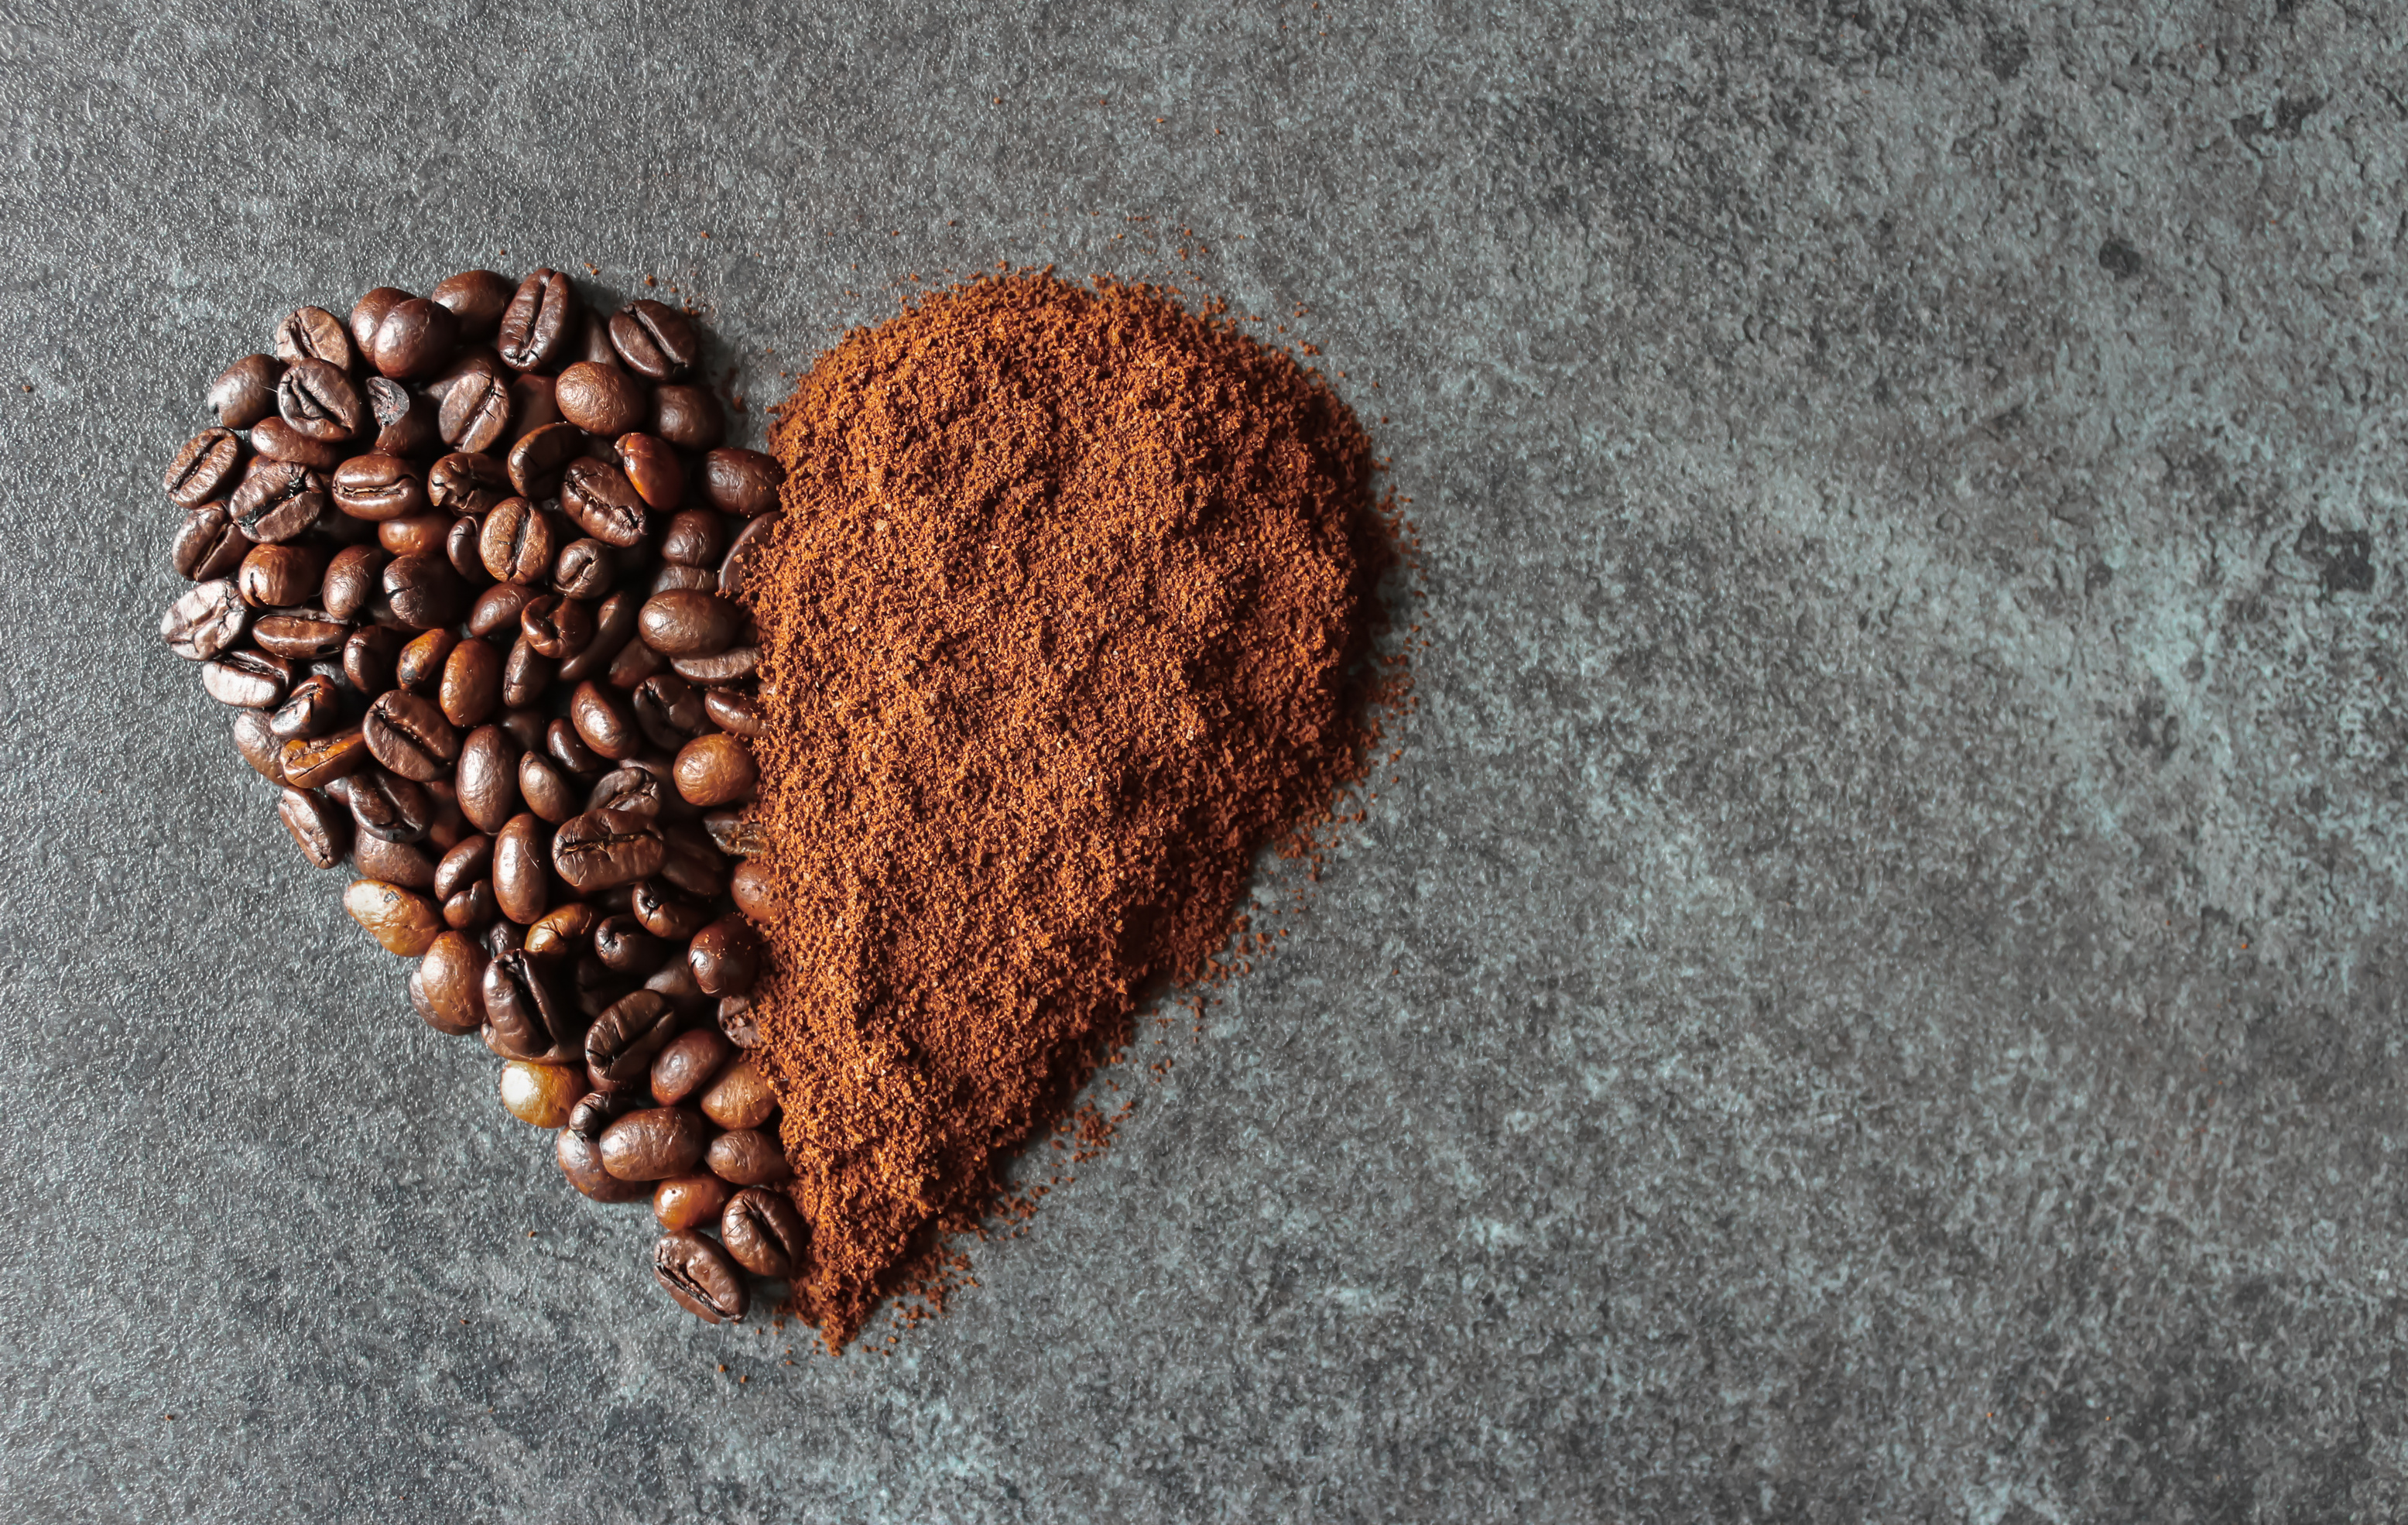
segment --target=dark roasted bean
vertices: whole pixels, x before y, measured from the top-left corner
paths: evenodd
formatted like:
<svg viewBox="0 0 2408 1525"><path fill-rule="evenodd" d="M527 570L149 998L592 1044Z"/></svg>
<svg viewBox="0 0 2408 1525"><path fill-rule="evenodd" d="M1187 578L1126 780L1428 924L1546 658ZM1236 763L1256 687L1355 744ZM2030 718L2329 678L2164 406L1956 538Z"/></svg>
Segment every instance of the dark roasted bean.
<svg viewBox="0 0 2408 1525"><path fill-rule="evenodd" d="M326 443L357 438L369 417L361 390L341 368L320 360L303 359L293 363L280 380L278 391L279 412L285 422L303 435Z"/></svg>
<svg viewBox="0 0 2408 1525"><path fill-rule="evenodd" d="M487 640L472 638L453 646L446 659L438 686L438 708L453 726L466 728L482 725L499 707L503 661L502 654Z"/></svg>
<svg viewBox="0 0 2408 1525"><path fill-rule="evenodd" d="M251 545L236 575L237 588L246 602L256 609L283 608L306 604L322 587L325 560L322 553L314 548L283 543Z"/></svg>
<svg viewBox="0 0 2408 1525"><path fill-rule="evenodd" d="M564 462L565 468L557 480L563 511L587 534L615 547L629 548L641 544L649 531L649 511L644 500L617 467L593 457L580 455Z"/></svg>
<svg viewBox="0 0 2408 1525"><path fill-rule="evenodd" d="M275 412L275 387L284 367L271 355L254 352L234 362L212 382L207 394L207 405L217 414L220 424L228 428L246 428Z"/></svg>
<svg viewBox="0 0 2408 1525"><path fill-rule="evenodd" d="M425 843L399 842L367 833L354 833L352 858L355 870L363 875L423 894L431 889L435 859L428 856Z"/></svg>
<svg viewBox="0 0 2408 1525"><path fill-rule="evenodd" d="M633 693L631 705L637 724L655 745L672 753L707 728L704 695L672 673L660 673L646 679Z"/></svg>
<svg viewBox="0 0 2408 1525"><path fill-rule="evenodd" d="M442 929L439 916L432 902L402 886L370 878L356 880L345 890L344 910L391 953L414 958L425 954Z"/></svg>
<svg viewBox="0 0 2408 1525"><path fill-rule="evenodd" d="M444 553L446 559L466 585L480 588L492 581L482 563L480 541L481 527L474 517L461 516L452 521L444 538Z"/></svg>
<svg viewBox="0 0 2408 1525"><path fill-rule="evenodd" d="M719 569L719 593L724 598L736 599L742 593L749 576L767 551L767 540L777 521L774 517L766 516L751 521L738 532Z"/></svg>
<svg viewBox="0 0 2408 1525"><path fill-rule="evenodd" d="M280 786L286 783L282 763L283 741L276 736L266 717L256 711L246 711L236 714L231 729L237 751L245 762L263 777Z"/></svg>
<svg viewBox="0 0 2408 1525"><path fill-rule="evenodd" d="M631 914L619 914L602 919L594 928L593 941L595 954L609 969L639 977L650 973L667 958L669 949L667 943L647 932Z"/></svg>
<svg viewBox="0 0 2408 1525"><path fill-rule="evenodd" d="M532 500L548 497L561 490L563 470L580 455L588 441L584 433L572 424L562 422L546 425L524 436L510 447L507 470L514 492Z"/></svg>
<svg viewBox="0 0 2408 1525"><path fill-rule="evenodd" d="M362 726L368 749L382 767L408 779L427 783L446 776L458 754L458 733L432 700L399 687L379 696L371 705Z"/></svg>
<svg viewBox="0 0 2408 1525"><path fill-rule="evenodd" d="M710 1014L712 1004L695 984L690 970L682 959L672 959L644 981L644 988L660 995L670 1002L681 1023L702 1019ZM647 928L657 936L666 935L647 922Z"/></svg>
<svg viewBox="0 0 2408 1525"><path fill-rule="evenodd" d="M658 827L641 816L606 811L586 813L563 823L553 840L552 858L554 870L571 889L580 894L642 880L658 870L666 856L666 845Z"/></svg>
<svg viewBox="0 0 2408 1525"><path fill-rule="evenodd" d="M450 361L458 344L458 324L450 308L423 298L411 298L395 304L378 324L368 358L383 376L407 381L436 375Z"/></svg>
<svg viewBox="0 0 2408 1525"><path fill-rule="evenodd" d="M449 777L426 782L422 785L434 810L426 840L430 851L439 856L473 833L458 805L456 790Z"/></svg>
<svg viewBox="0 0 2408 1525"><path fill-rule="evenodd" d="M619 1094L597 1092L587 1095L572 1111L568 1123L558 1132L555 1151L565 1177L582 1194L602 1202L624 1202L642 1200L651 1194L647 1184L621 1181L601 1168L598 1141L603 1129L638 1102L635 1093Z"/></svg>
<svg viewBox="0 0 2408 1525"><path fill-rule="evenodd" d="M724 1129L760 1129L777 1112L779 1103L775 1092L756 1064L749 1057L739 1057L725 1067L699 1099L698 1104L707 1118ZM723 1011L728 1000L722 1000Z"/></svg>
<svg viewBox="0 0 2408 1525"><path fill-rule="evenodd" d="M376 524L429 512L430 505L426 485L415 466L396 455L374 452L347 459L334 471L331 486L335 507L352 517Z"/></svg>
<svg viewBox="0 0 2408 1525"><path fill-rule="evenodd" d="M454 893L443 902L443 914L448 925L462 931L471 931L489 926L499 914L490 878L480 878Z"/></svg>
<svg viewBox="0 0 2408 1525"><path fill-rule="evenodd" d="M630 639L609 666L605 680L614 688L631 692L649 677L668 669L669 660L639 639Z"/></svg>
<svg viewBox="0 0 2408 1525"><path fill-rule="evenodd" d="M482 516L509 494L509 478L504 464L491 455L479 452L461 450L438 459L427 473L426 495L430 506L454 515Z"/></svg>
<svg viewBox="0 0 2408 1525"><path fill-rule="evenodd" d="M280 798L279 815L311 866L325 870L338 865L348 854L351 829L347 816L321 794L287 787Z"/></svg>
<svg viewBox="0 0 2408 1525"><path fill-rule="evenodd" d="M529 708L506 708L501 714L500 723L522 751L540 751L544 746L548 717L538 711Z"/></svg>
<svg viewBox="0 0 2408 1525"><path fill-rule="evenodd" d="M495 581L531 585L549 575L558 547L557 517L523 497L511 496L497 504L484 518L480 535L480 553L486 570Z"/></svg>
<svg viewBox="0 0 2408 1525"><path fill-rule="evenodd" d="M515 782L528 810L544 820L556 825L571 819L580 813L577 794L561 764L543 752L531 749L523 753L517 760Z"/></svg>
<svg viewBox="0 0 2408 1525"><path fill-rule="evenodd" d="M609 669L609 665L632 637L641 598L624 589L604 598L596 609L595 635L583 650L562 664L558 675L562 682L576 683Z"/></svg>
<svg viewBox="0 0 2408 1525"><path fill-rule="evenodd" d="M726 687L713 687L703 690L703 702L709 718L723 729L746 737L757 737L767 728L757 695L744 690Z"/></svg>
<svg viewBox="0 0 2408 1525"><path fill-rule="evenodd" d="M448 849L437 862L433 888L437 897L447 900L473 884L489 878L493 856L494 838L480 832L463 838Z"/></svg>
<svg viewBox="0 0 2408 1525"><path fill-rule="evenodd" d="M713 900L726 890L731 866L728 859L711 843L709 834L688 821L666 818L663 827L666 852L659 877L692 897Z"/></svg>
<svg viewBox="0 0 2408 1525"><path fill-rule="evenodd" d="M291 685L293 671L291 662L244 647L222 652L218 657L202 664L203 687L211 698L230 707L266 710L281 704Z"/></svg>
<svg viewBox="0 0 2408 1525"><path fill-rule="evenodd" d="M399 651L406 637L394 626L380 624L362 626L352 631L343 645L341 666L347 682L363 697L371 699L393 687Z"/></svg>
<svg viewBox="0 0 2408 1525"><path fill-rule="evenodd" d="M694 591L709 594L716 591L718 581L715 570L665 561L657 570L647 592L649 597L656 597L664 593Z"/></svg>
<svg viewBox="0 0 2408 1525"><path fill-rule="evenodd" d="M645 430L683 450L706 452L719 446L724 435L724 418L719 402L708 389L698 385L666 384L655 389Z"/></svg>
<svg viewBox="0 0 2408 1525"><path fill-rule="evenodd" d="M707 813L702 818L702 825L713 845L722 853L734 857L748 857L765 851L767 840L760 827L738 811L722 809Z"/></svg>
<svg viewBox="0 0 2408 1525"><path fill-rule="evenodd" d="M617 557L610 547L596 539L587 537L572 540L561 547L552 570L552 586L563 595L594 602L607 594L617 570Z"/></svg>
<svg viewBox="0 0 2408 1525"><path fill-rule="evenodd" d="M161 620L160 633L174 653L190 660L205 661L228 649L243 636L251 618L251 610L242 600L233 580L222 578L197 583L173 602Z"/></svg>
<svg viewBox="0 0 2408 1525"><path fill-rule="evenodd" d="M550 683L556 667L554 661L538 654L522 638L514 640L505 660L502 687L502 702L509 709L523 708L533 704Z"/></svg>
<svg viewBox="0 0 2408 1525"><path fill-rule="evenodd" d="M710 1029L698 1029L680 1034L662 1048L650 1068L650 1086L654 1100L663 1105L678 1105L696 1097L716 1076L734 1050L721 1033Z"/></svg>
<svg viewBox="0 0 2408 1525"><path fill-rule="evenodd" d="M179 507L190 509L217 497L236 480L236 471L242 461L244 444L232 431L221 427L205 430L189 439L167 468L163 481L169 498Z"/></svg>
<svg viewBox="0 0 2408 1525"><path fill-rule="evenodd" d="M438 412L433 399L386 377L369 378L364 389L376 431L372 446L376 453L400 456L425 454L439 441Z"/></svg>
<svg viewBox="0 0 2408 1525"><path fill-rule="evenodd" d="M532 813L522 813L511 817L496 834L493 875L497 902L505 916L523 926L534 922L549 908L552 878L549 862L552 827Z"/></svg>
<svg viewBox="0 0 2408 1525"><path fill-rule="evenodd" d="M376 537L379 544L395 557L421 555L438 558L448 567L447 535L452 520L439 511L384 521L376 525Z"/></svg>
<svg viewBox="0 0 2408 1525"><path fill-rule="evenodd" d="M611 317L607 329L613 349L631 369L654 381L672 380L686 373L698 360L699 349L693 326L685 315L657 300L647 298L629 303Z"/></svg>
<svg viewBox="0 0 2408 1525"><path fill-rule="evenodd" d="M291 659L310 660L332 656L343 650L352 630L349 625L317 610L294 609L267 612L255 620L251 633L253 641L267 652Z"/></svg>
<svg viewBox="0 0 2408 1525"><path fill-rule="evenodd" d="M272 462L237 486L228 503L228 512L248 538L260 542L288 541L316 525L330 505L326 479L317 470L288 462Z"/></svg>
<svg viewBox="0 0 2408 1525"><path fill-rule="evenodd" d="M466 819L482 832L498 832L520 809L518 747L499 726L482 725L471 731L463 742L455 777L460 806Z"/></svg>
<svg viewBox="0 0 2408 1525"><path fill-rule="evenodd" d="M633 990L635 982L604 963L589 948L580 953L576 961L574 978L577 1003L581 1014L589 1019L598 1017L619 1000Z"/></svg>
<svg viewBox="0 0 2408 1525"><path fill-rule="evenodd" d="M393 842L415 842L426 837L433 814L433 805L425 791L410 779L394 775L380 768L365 768L341 781L340 796L359 831Z"/></svg>
<svg viewBox="0 0 2408 1525"><path fill-rule="evenodd" d="M596 782L587 799L587 810L620 810L658 821L666 803L675 798L674 789L659 774L643 766L627 766L614 770Z"/></svg>
<svg viewBox="0 0 2408 1525"><path fill-rule="evenodd" d="M550 954L571 961L589 949L591 933L601 915L590 903L573 901L552 909L526 928L528 951Z"/></svg>
<svg viewBox="0 0 2408 1525"><path fill-rule="evenodd" d="M514 292L511 283L503 276L487 269L473 269L457 273L437 283L430 294L430 298L451 309L457 319L458 336L463 342L481 342L494 335Z"/></svg>
<svg viewBox="0 0 2408 1525"><path fill-rule="evenodd" d="M283 742L280 756L285 783L294 788L322 788L369 765L372 760L359 730L355 727L317 738L296 739Z"/></svg>
<svg viewBox="0 0 2408 1525"><path fill-rule="evenodd" d="M668 664L672 670L692 683L708 686L747 683L757 675L759 655L757 648L746 644L708 655L669 658Z"/></svg>
<svg viewBox="0 0 2408 1525"><path fill-rule="evenodd" d="M484 950L459 929L438 933L422 958L417 977L425 1000L421 1013L437 1030L456 1037L477 1032L485 1020L481 985L490 958Z"/></svg>
<svg viewBox="0 0 2408 1525"><path fill-rule="evenodd" d="M467 622L469 632L474 636L515 640L522 611L537 595L532 588L512 583L501 583L481 591L472 605Z"/></svg>
<svg viewBox="0 0 2408 1525"><path fill-rule="evenodd" d="M690 591L658 594L645 601L638 613L638 633L647 643L669 658L709 656L724 651L735 641L742 627L742 612L733 605L710 594Z"/></svg>
<svg viewBox="0 0 2408 1525"><path fill-rule="evenodd" d="M208 502L188 511L177 533L171 551L171 561L178 574L191 581L211 580L234 573L254 544L232 519L224 502Z"/></svg>
<svg viewBox="0 0 2408 1525"><path fill-rule="evenodd" d="M317 440L296 429L280 416L271 416L259 421L250 431L250 442L255 457L251 467L254 474L265 461L281 461L322 472L331 471L353 453L348 442Z"/></svg>
<svg viewBox="0 0 2408 1525"><path fill-rule="evenodd" d="M577 599L547 595L532 599L521 611L521 638L540 655L557 660L575 654L592 638L594 627L591 607Z"/></svg>
<svg viewBox="0 0 2408 1525"><path fill-rule="evenodd" d="M569 773L580 781L590 783L610 770L611 762L592 750L585 742L568 717L557 717L549 722L546 732L546 749Z"/></svg>
<svg viewBox="0 0 2408 1525"><path fill-rule="evenodd" d="M714 571L725 554L728 539L726 517L711 510L688 509L671 515L664 530L660 549L664 561Z"/></svg>
<svg viewBox="0 0 2408 1525"><path fill-rule="evenodd" d="M777 1141L765 1131L754 1129L734 1129L720 1134L709 1144L705 1159L713 1173L739 1187L763 1186L791 1178L792 1169Z"/></svg>
<svg viewBox="0 0 2408 1525"><path fill-rule="evenodd" d="M725 733L709 733L690 741L679 753L672 776L681 794L691 803L706 808L727 803L749 796L758 780L757 767L748 746L740 738Z"/></svg>
<svg viewBox="0 0 2408 1525"><path fill-rule="evenodd" d="M661 511L675 511L683 498L685 474L673 448L657 437L638 432L620 434L612 446L620 469L649 507Z"/></svg>
<svg viewBox="0 0 2408 1525"><path fill-rule="evenodd" d="M656 1281L682 1307L711 1324L742 1320L749 1307L750 1291L724 1251L710 1239L689 1230L666 1233L653 1245L652 1265Z"/></svg>
<svg viewBox="0 0 2408 1525"><path fill-rule="evenodd" d="M610 1173L625 1180L658 1180L688 1172L704 1157L706 1129L699 1114L685 1108L652 1108L632 1112L610 1125L600 1137L602 1163Z"/></svg>
<svg viewBox="0 0 2408 1525"><path fill-rule="evenodd" d="M757 938L744 919L730 916L718 919L695 933L686 954L698 985L708 996L722 997L749 993L757 976L761 953Z"/></svg>
<svg viewBox="0 0 2408 1525"><path fill-rule="evenodd" d="M453 623L466 603L466 587L440 554L421 554L397 557L383 569L382 583L395 618L411 628L424 629Z"/></svg>
<svg viewBox="0 0 2408 1525"><path fill-rule="evenodd" d="M384 318L397 306L411 299L411 294L402 289L390 286L380 286L371 290L361 297L350 313L347 329L357 355L372 365L375 338Z"/></svg>
<svg viewBox="0 0 2408 1525"><path fill-rule="evenodd" d="M724 1250L733 1260L756 1275L774 1280L792 1278L804 1264L809 1243L809 1228L790 1196L780 1190L756 1187L736 1191L721 1213L720 1230Z"/></svg>
<svg viewBox="0 0 2408 1525"><path fill-rule="evenodd" d="M515 377L511 382L511 418L501 448L511 446L528 435L562 420L556 403L554 382L552 377L529 373Z"/></svg>
<svg viewBox="0 0 2408 1525"><path fill-rule="evenodd" d="M269 731L279 741L317 737L334 727L340 714L340 702L334 681L322 674L312 674L297 683L269 718Z"/></svg>
<svg viewBox="0 0 2408 1525"><path fill-rule="evenodd" d="M749 858L737 864L729 876L728 892L741 913L757 919L767 920L775 907L766 867L759 860Z"/></svg>
<svg viewBox="0 0 2408 1525"><path fill-rule="evenodd" d="M773 457L758 451L732 448L710 450L701 460L704 493L713 508L750 519L777 508L779 490L784 480L783 467Z"/></svg>
<svg viewBox="0 0 2408 1525"><path fill-rule="evenodd" d="M288 366L306 360L319 361L340 370L349 368L353 361L353 347L342 321L324 309L304 306L287 316L277 327L272 344L277 357Z"/></svg>
<svg viewBox="0 0 2408 1525"><path fill-rule="evenodd" d="M404 645L396 660L395 680L397 686L418 695L430 695L440 678L444 664L460 639L451 629L437 628L423 632Z"/></svg>
<svg viewBox="0 0 2408 1525"><path fill-rule="evenodd" d="M480 978L488 1045L509 1057L562 1063L581 1056L586 1025L577 1011L562 968L552 958L520 950L492 959Z"/></svg>
<svg viewBox="0 0 2408 1525"><path fill-rule="evenodd" d="M348 546L337 553L328 565L322 585L322 603L329 613L345 620L356 619L381 592L381 572L388 556L380 546L366 544Z"/></svg>
<svg viewBox="0 0 2408 1525"><path fill-rule="evenodd" d="M617 365L581 361L564 368L555 381L555 402L565 421L595 436L609 439L640 427L649 405L649 388Z"/></svg>
<svg viewBox="0 0 2408 1525"><path fill-rule="evenodd" d="M444 395L437 421L440 439L461 451L488 452L497 449L508 436L512 420L513 388L506 374L477 368L460 377Z"/></svg>
<svg viewBox="0 0 2408 1525"><path fill-rule="evenodd" d="M686 942L714 918L710 904L660 879L649 879L637 885L632 901L632 912L650 932L671 942ZM687 981L692 982L692 972L681 961L678 967L684 969ZM698 985L695 988L697 1000L702 999Z"/></svg>
<svg viewBox="0 0 2408 1525"><path fill-rule="evenodd" d="M622 762L633 757L641 750L643 738L626 703L613 691L590 680L578 685L572 696L570 717L578 736L601 757Z"/></svg>
<svg viewBox="0 0 2408 1525"><path fill-rule="evenodd" d="M568 343L576 338L582 309L566 276L548 268L538 268L523 278L498 323L497 346L503 361L515 370L552 370Z"/></svg>

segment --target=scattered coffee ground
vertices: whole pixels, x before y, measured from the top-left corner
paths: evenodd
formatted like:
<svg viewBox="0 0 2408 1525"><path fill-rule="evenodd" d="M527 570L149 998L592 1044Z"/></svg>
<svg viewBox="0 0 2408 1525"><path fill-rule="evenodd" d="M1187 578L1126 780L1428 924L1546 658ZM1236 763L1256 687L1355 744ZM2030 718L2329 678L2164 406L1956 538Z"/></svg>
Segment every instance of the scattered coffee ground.
<svg viewBox="0 0 2408 1525"><path fill-rule="evenodd" d="M1057 1120L1078 1083L1126 1038L1137 1004L1168 985L1205 977L1230 936L1256 853L1326 816L1338 788L1362 774L1385 540L1372 502L1369 444L1351 411L1289 356L1145 287L1076 288L1043 275L986 279L939 292L824 355L779 411L771 446L786 472L781 516L762 520L738 583L760 634L759 798L747 813L754 856L736 886L772 956L752 1004L754 1056L785 1106L781 1135L811 1239L792 1306L839 1348L879 1299L933 1264L939 1235L978 1223L1008 1152Z"/></svg>

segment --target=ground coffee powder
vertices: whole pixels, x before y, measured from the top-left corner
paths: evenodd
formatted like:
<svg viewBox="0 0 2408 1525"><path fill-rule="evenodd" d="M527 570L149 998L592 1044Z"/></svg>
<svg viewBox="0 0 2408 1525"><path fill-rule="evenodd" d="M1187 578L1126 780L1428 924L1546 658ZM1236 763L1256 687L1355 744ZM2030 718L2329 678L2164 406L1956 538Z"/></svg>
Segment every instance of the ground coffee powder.
<svg viewBox="0 0 2408 1525"><path fill-rule="evenodd" d="M1206 975L1229 937L1256 853L1320 817L1363 766L1383 546L1367 439L1350 410L1288 355L1148 288L1022 276L985 279L926 295L882 326L853 332L819 361L778 413L771 442L787 473L781 511L744 580L759 632L767 729L759 739L760 918L774 969L756 995L761 1060L785 1105L783 1136L812 1238L793 1306L838 1348L888 1291L994 1201L999 1159L1052 1122L1150 993Z"/></svg>

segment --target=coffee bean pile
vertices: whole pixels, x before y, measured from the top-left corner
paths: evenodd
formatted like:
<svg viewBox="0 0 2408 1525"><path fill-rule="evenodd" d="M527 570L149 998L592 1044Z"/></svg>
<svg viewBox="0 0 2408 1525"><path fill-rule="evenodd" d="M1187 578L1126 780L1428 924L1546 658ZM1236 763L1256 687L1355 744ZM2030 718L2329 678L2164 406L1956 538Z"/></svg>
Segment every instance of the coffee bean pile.
<svg viewBox="0 0 2408 1525"><path fill-rule="evenodd" d="M345 319L303 306L276 327L272 349L230 365L206 395L218 419L176 453L165 487L182 513L172 561L191 585L161 621L169 647L199 665L205 691L235 711L234 741L250 765L281 790L278 813L311 865L353 870L343 906L385 949L417 962L408 988L420 1015L441 1033L478 1036L502 1061L501 1098L512 1115L555 1132L559 1166L577 1189L605 1203L650 1199L662 1227L653 1273L677 1302L713 1323L747 1312L751 1274L773 1280L798 1274L810 1234L788 1192L774 1093L742 1050L756 1043L750 994L763 954L742 910L758 908L738 808L753 792L757 650L736 593L778 496L781 468L760 452L724 448L722 406L698 378L699 338L687 314L652 299L593 310L566 275L540 267L515 282L486 269L454 274L423 297L386 286L367 293Z"/></svg>

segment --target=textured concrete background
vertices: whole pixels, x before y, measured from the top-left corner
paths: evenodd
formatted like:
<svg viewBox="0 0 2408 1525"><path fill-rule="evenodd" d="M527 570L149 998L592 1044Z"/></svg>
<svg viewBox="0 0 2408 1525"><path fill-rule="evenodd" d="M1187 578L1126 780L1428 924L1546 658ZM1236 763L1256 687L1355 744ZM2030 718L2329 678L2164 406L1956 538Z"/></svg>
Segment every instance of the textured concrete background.
<svg viewBox="0 0 2408 1525"><path fill-rule="evenodd" d="M7 786L0 790L0 1080L13 1223L0 1241L0 1516L14 1520L2345 1520L2408 1514L2401 1057L2401 415L2408 31L2395 7L2316 0L2023 7L1973 0L1415 7L1201 5L514 7L0 7L0 635ZM702 1329L648 1284L641 1216L584 1202L494 1099L491 1058L415 1022L400 977L300 860L155 618L173 591L158 476L214 370L291 308L479 265L592 264L618 289L653 273L706 303L752 397L905 277L1010 261L1176 272L1184 226L1203 240L1187 279L1315 342L1369 415L1426 532L1428 650L1401 760L1276 961L1239 986L1161 1085L1121 1072L1138 1113L1018 1240L972 1248L980 1287L888 1352L818 1358L792 1332Z"/></svg>

